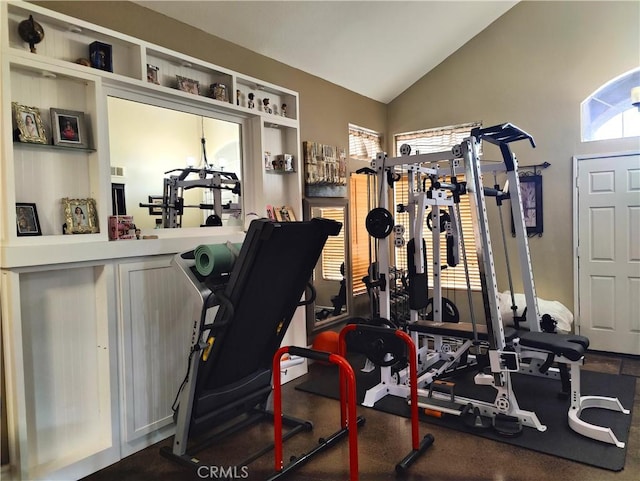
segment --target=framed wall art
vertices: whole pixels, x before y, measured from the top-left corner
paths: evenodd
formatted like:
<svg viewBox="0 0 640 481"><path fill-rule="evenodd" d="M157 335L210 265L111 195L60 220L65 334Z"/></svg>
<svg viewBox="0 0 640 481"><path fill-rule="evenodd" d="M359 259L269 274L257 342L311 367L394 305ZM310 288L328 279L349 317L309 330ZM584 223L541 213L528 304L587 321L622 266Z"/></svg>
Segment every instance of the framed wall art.
<svg viewBox="0 0 640 481"><path fill-rule="evenodd" d="M84 112L50 108L53 143L55 145L85 149L90 148L88 129L85 120Z"/></svg>
<svg viewBox="0 0 640 481"><path fill-rule="evenodd" d="M16 129L16 140L26 143L48 144L44 126L41 118L40 111L37 107L31 107L22 105L12 101L12 107Z"/></svg>
<svg viewBox="0 0 640 481"><path fill-rule="evenodd" d="M305 177L305 195L308 197L346 197L347 193L346 158L346 150L340 147L305 141L303 142Z"/></svg>
<svg viewBox="0 0 640 481"><path fill-rule="evenodd" d="M95 199L90 198L84 199L77 199L63 198L62 201L64 218L66 225L65 234L73 234L96 233L100 233L98 222L96 203Z"/></svg>
<svg viewBox="0 0 640 481"><path fill-rule="evenodd" d="M519 178L520 186L520 192L522 203L522 208L526 230L528 236L542 236L543 230L543 218L542 175L526 175ZM515 236L515 227L512 216L512 236Z"/></svg>
<svg viewBox="0 0 640 481"><path fill-rule="evenodd" d="M16 213L17 235L20 236L38 236L42 235L39 220L35 203L16 203Z"/></svg>

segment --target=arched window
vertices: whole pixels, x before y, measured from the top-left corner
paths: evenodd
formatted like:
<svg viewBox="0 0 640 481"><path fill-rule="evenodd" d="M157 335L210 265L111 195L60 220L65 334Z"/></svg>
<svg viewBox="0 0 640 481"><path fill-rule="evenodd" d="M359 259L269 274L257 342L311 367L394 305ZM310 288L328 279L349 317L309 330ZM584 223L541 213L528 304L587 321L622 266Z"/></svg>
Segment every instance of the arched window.
<svg viewBox="0 0 640 481"><path fill-rule="evenodd" d="M624 74L606 83L585 100L581 104L582 141L590 141L640 136L640 107L632 105L631 92L633 88L640 86L640 67Z"/></svg>

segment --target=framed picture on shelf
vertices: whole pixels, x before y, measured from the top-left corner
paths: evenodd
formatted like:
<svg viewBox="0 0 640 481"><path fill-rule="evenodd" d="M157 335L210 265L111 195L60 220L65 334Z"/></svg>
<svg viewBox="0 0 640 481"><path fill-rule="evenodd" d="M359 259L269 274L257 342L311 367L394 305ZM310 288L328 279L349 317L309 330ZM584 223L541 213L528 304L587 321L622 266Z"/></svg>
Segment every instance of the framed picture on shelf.
<svg viewBox="0 0 640 481"><path fill-rule="evenodd" d="M178 89L182 91L196 95L200 95L199 88L199 81L191 79L177 75L176 74L177 85Z"/></svg>
<svg viewBox="0 0 640 481"><path fill-rule="evenodd" d="M22 105L12 101L12 107L16 129L16 140L25 143L47 144L47 138L41 116L40 111L37 107L31 107Z"/></svg>
<svg viewBox="0 0 640 481"><path fill-rule="evenodd" d="M89 45L91 66L94 68L106 71L113 72L112 53L112 46L108 44L96 41Z"/></svg>
<svg viewBox="0 0 640 481"><path fill-rule="evenodd" d="M154 84L159 85L158 74L159 76L159 68L156 66L149 64L147 64L147 81Z"/></svg>
<svg viewBox="0 0 640 481"><path fill-rule="evenodd" d="M53 140L53 144L62 146L86 149L90 147L88 131L83 112L52 108L50 109Z"/></svg>
<svg viewBox="0 0 640 481"><path fill-rule="evenodd" d="M91 198L83 199L77 199L63 198L62 202L66 227L64 233L69 234L100 233L99 229L96 205L96 200Z"/></svg>
<svg viewBox="0 0 640 481"><path fill-rule="evenodd" d="M17 233L18 236L38 236L42 235L39 220L35 203L16 203L16 211Z"/></svg>
<svg viewBox="0 0 640 481"><path fill-rule="evenodd" d="M295 222L296 220L294 212L292 206L284 206L275 209L275 216L277 221L282 222Z"/></svg>

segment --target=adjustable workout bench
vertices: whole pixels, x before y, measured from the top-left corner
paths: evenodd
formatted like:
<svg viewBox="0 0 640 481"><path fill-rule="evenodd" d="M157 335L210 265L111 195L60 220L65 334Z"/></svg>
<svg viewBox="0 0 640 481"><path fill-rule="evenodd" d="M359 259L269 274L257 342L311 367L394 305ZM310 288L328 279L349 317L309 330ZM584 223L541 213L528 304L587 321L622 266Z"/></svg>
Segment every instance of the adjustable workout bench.
<svg viewBox="0 0 640 481"><path fill-rule="evenodd" d="M237 258L230 273L214 276L203 277L196 271L193 250L174 257L174 264L201 301L199 310L189 322L192 326L188 373L177 395L176 428L172 449L165 447L160 452L165 456L186 465L197 467L201 462L193 454L215 441L273 415L265 410L271 392L272 360L281 343L310 278L314 267L329 235L338 235L342 225L334 221L319 218L304 222L276 223L261 219L251 223ZM293 428L287 433L288 437L302 430L311 430L311 422L284 417L283 421ZM188 448L188 441L206 432L204 441ZM270 446L242 462L248 464L272 448Z"/></svg>
<svg viewBox="0 0 640 481"><path fill-rule="evenodd" d="M514 343L521 358L529 362L528 374L540 375L545 376L549 371L550 366L555 363L559 366L559 371L563 385L563 390L570 391L570 407L568 413L568 424L574 431L587 437L623 448L626 444L618 440L610 428L592 424L585 421L580 418L582 411L589 408L599 408L623 413L628 415L630 411L624 408L617 398L600 396L582 396L580 385L580 367L584 362L584 354L589 345L589 339L583 336L568 334L555 334L539 332L523 332ZM571 368L567 373L567 366Z"/></svg>

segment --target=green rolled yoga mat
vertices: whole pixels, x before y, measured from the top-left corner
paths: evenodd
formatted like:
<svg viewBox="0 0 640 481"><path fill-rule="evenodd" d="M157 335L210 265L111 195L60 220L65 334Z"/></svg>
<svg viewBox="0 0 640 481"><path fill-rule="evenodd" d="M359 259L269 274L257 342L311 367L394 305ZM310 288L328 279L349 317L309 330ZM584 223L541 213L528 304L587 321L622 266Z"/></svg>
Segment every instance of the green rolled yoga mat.
<svg viewBox="0 0 640 481"><path fill-rule="evenodd" d="M198 273L204 276L215 275L219 275L225 273L230 272L236 258L236 253L240 251L242 243L230 243L230 245L224 244L219 244L201 245L196 248L194 252L195 260L195 266Z"/></svg>

